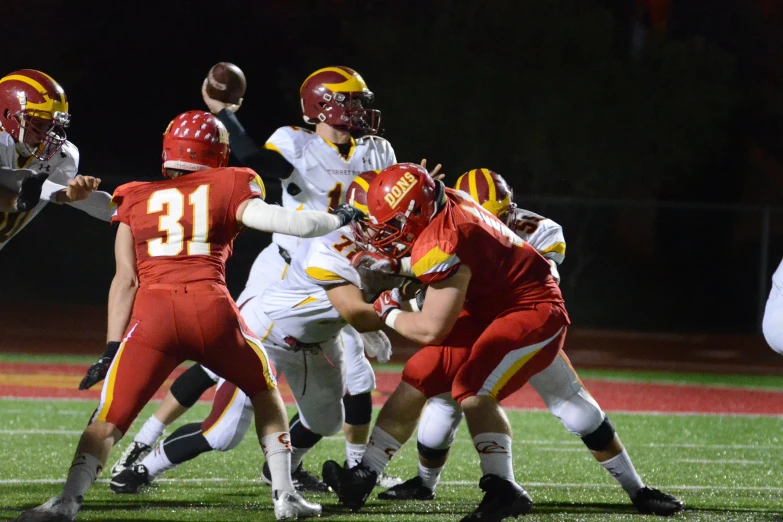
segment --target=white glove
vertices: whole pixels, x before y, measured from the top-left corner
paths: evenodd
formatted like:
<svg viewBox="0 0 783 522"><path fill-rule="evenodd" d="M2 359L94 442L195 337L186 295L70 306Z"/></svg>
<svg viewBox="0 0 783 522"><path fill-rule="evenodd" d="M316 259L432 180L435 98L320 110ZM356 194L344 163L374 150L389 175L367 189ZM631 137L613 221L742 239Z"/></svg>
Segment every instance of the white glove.
<svg viewBox="0 0 783 522"><path fill-rule="evenodd" d="M378 362L383 363L389 362L392 352L392 347L390 341L384 332L380 331L376 331L374 332L367 332L361 334L363 340L365 353L369 357L374 357Z"/></svg>

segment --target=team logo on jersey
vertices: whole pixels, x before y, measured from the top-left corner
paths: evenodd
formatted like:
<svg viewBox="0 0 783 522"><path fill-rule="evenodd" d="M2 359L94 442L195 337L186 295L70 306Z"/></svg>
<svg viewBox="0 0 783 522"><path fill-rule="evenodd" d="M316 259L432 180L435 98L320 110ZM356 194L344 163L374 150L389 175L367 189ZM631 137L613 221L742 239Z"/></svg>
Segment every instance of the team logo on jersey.
<svg viewBox="0 0 783 522"><path fill-rule="evenodd" d="M405 196L418 182L415 176L409 172L405 172L403 176L399 179L388 193L384 196L384 200L389 204L390 208L394 209Z"/></svg>

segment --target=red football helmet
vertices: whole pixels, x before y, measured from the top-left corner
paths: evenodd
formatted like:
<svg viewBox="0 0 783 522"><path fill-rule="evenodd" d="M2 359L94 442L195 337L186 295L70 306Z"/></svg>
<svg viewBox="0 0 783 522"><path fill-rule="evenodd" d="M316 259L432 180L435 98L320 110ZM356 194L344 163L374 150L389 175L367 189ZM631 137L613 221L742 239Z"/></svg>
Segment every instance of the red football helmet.
<svg viewBox="0 0 783 522"><path fill-rule="evenodd" d="M367 109L374 101L374 96L361 76L354 70L342 65L320 69L309 76L303 83L300 89L300 95L304 120L309 124L326 123L335 128L360 135L377 134L380 128L381 114L379 110Z"/></svg>
<svg viewBox="0 0 783 522"><path fill-rule="evenodd" d="M454 188L467 193L484 208L503 221L507 220L509 211L513 208L513 192L504 179L497 173L488 169L475 169L467 172L459 177L456 182Z"/></svg>
<svg viewBox="0 0 783 522"><path fill-rule="evenodd" d="M400 259L408 253L414 242L438 211L442 190L442 184L434 180L421 165L410 163L402 163L391 166L379 173L369 186L367 200L370 222L369 227L375 230L370 242L373 247L384 252L391 257Z"/></svg>
<svg viewBox="0 0 783 522"><path fill-rule="evenodd" d="M214 116L208 112L197 110L185 112L179 115L170 122L163 136L163 175L167 176L166 169L173 169L187 171L198 171L227 166L229 154L229 142L228 133L224 125Z"/></svg>
<svg viewBox="0 0 783 522"><path fill-rule="evenodd" d="M68 102L63 89L53 78L39 71L28 69L15 71L0 79L0 125L17 143L21 143L29 154L43 161L50 159L62 146L66 140L65 128L70 124L70 115L68 111Z"/></svg>

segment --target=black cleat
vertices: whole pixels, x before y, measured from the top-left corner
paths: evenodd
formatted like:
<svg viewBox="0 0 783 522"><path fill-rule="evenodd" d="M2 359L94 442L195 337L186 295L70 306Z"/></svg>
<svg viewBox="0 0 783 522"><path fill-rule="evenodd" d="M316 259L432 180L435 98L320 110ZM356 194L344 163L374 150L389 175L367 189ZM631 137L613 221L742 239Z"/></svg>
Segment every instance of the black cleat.
<svg viewBox="0 0 783 522"><path fill-rule="evenodd" d="M126 469L116 476L110 481L110 489L117 494L135 494L139 493L141 489L147 486L151 483L147 469L144 465L138 464Z"/></svg>
<svg viewBox="0 0 783 522"><path fill-rule="evenodd" d="M334 461L330 460L324 463L322 473L324 482L334 490L342 504L355 512L362 508L377 482L377 473L360 464L348 469L344 468Z"/></svg>
<svg viewBox="0 0 783 522"><path fill-rule="evenodd" d="M111 473L112 477L116 476L126 469L130 468L141 461L152 451L152 447L140 442L133 441L126 449L123 453L120 458L111 469Z"/></svg>
<svg viewBox="0 0 783 522"><path fill-rule="evenodd" d="M648 487L644 487L631 499L639 514L651 514L659 516L669 516L684 511L684 502L671 495L664 493L657 489Z"/></svg>
<svg viewBox="0 0 783 522"><path fill-rule="evenodd" d="M302 491L320 493L326 493L330 491L329 486L312 473L304 469L301 461L296 470L292 471L291 478L294 486L297 491ZM263 466L262 481L272 487L271 473L268 464L265 462Z"/></svg>
<svg viewBox="0 0 783 522"><path fill-rule="evenodd" d="M427 501L436 499L434 491L424 486L422 478L417 476L378 494L378 498L382 500L408 501L410 500Z"/></svg>
<svg viewBox="0 0 783 522"><path fill-rule="evenodd" d="M474 512L462 518L460 522L498 522L509 517L515 517L529 513L533 506L533 501L526 491L514 482L503 479L496 475L488 474L480 479L479 486L485 493L484 497Z"/></svg>

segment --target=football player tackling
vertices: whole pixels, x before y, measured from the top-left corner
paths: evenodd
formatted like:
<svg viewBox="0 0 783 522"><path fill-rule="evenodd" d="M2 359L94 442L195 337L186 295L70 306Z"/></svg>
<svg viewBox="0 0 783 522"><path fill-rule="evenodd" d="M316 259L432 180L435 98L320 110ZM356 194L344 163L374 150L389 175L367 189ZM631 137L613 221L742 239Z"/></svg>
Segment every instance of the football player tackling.
<svg viewBox="0 0 783 522"><path fill-rule="evenodd" d="M320 516L321 506L306 501L296 492L290 478L290 449L287 416L261 342L247 329L225 285L225 263L231 252L233 240L242 225L260 230L309 237L327 234L357 218L359 211L343 205L331 214L314 211L296 212L263 203L264 188L255 172L244 168L226 168L229 153L227 129L213 116L200 110L178 115L165 131L163 143L163 181L122 185L113 195L115 210L112 221L119 223L115 246L117 270L109 293L108 341L122 341L104 382L100 403L78 444L62 493L48 502L22 515L19 520L74 520L87 490L101 472L112 448L174 368L187 359L201 362L237 385L250 398L254 409L258 437L271 471L275 518L279 520Z"/></svg>

